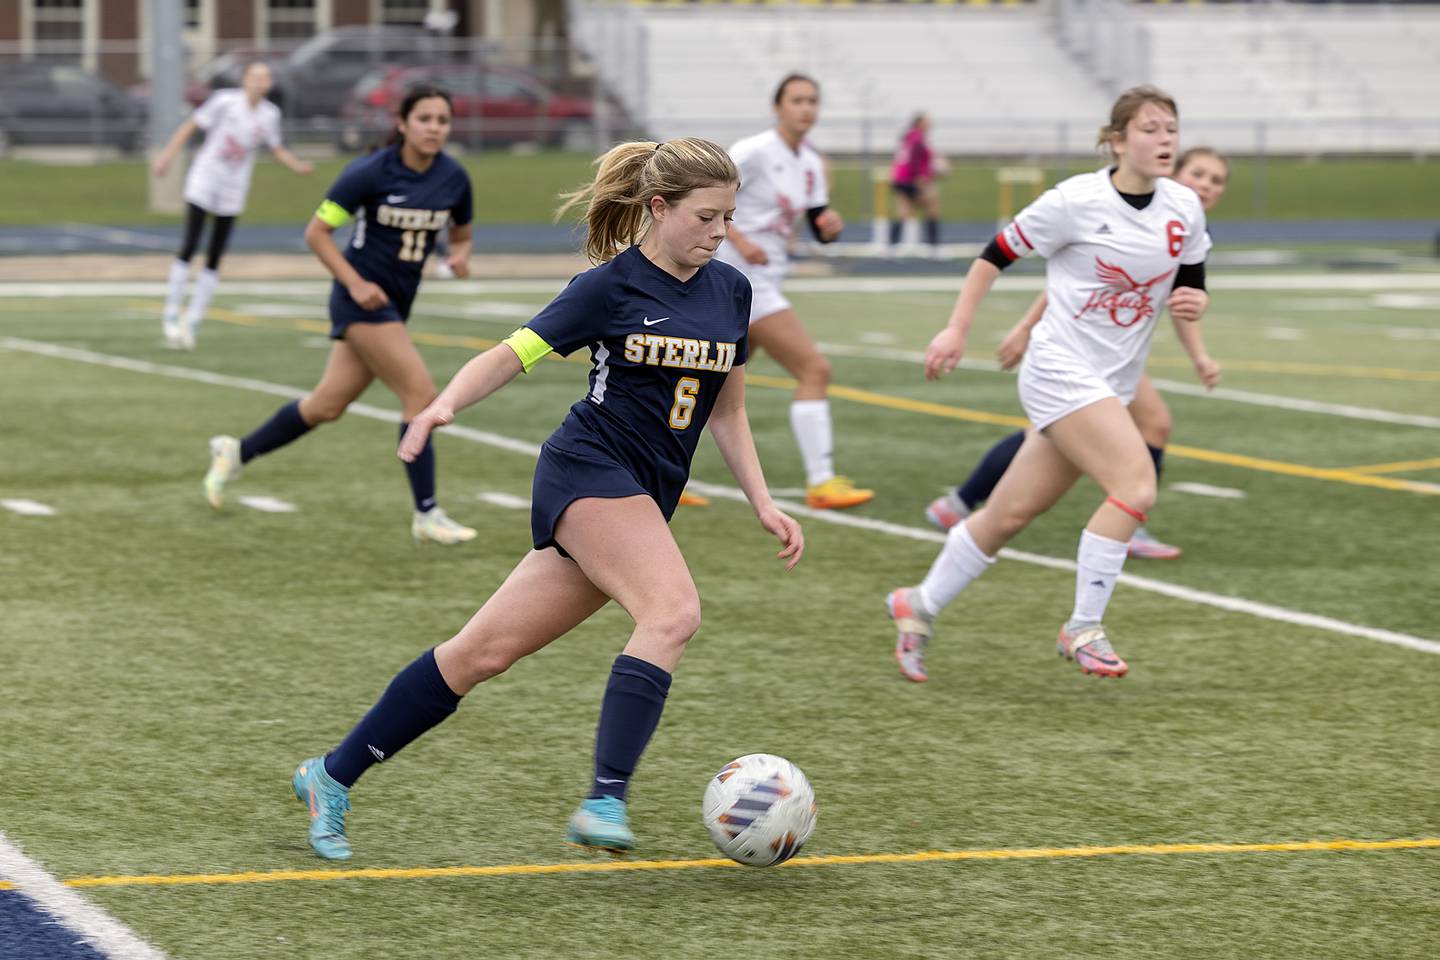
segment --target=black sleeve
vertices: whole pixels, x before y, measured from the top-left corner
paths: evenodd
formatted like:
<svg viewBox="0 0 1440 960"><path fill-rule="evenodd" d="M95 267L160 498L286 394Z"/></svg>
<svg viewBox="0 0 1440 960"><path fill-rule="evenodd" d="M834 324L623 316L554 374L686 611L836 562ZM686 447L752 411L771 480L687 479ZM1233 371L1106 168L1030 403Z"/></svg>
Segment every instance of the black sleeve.
<svg viewBox="0 0 1440 960"><path fill-rule="evenodd" d="M807 209L807 217L813 234L818 242L823 244L833 242L822 237L817 225L818 218L828 209L827 204Z"/></svg>
<svg viewBox="0 0 1440 960"><path fill-rule="evenodd" d="M1187 287L1202 290L1206 290L1205 279L1205 263L1203 261L1196 264L1182 265L1178 268L1173 288Z"/></svg>
<svg viewBox="0 0 1440 960"><path fill-rule="evenodd" d="M1003 271L1015 261L999 245L998 236L990 241L978 258L991 263Z"/></svg>

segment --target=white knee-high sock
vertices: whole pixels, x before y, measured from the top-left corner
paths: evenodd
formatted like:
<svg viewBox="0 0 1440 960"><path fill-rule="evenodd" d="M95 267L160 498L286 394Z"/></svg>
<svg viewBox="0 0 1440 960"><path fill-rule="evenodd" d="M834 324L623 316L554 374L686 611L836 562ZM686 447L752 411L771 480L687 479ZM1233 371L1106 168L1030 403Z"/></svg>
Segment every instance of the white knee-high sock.
<svg viewBox="0 0 1440 960"><path fill-rule="evenodd" d="M176 258L170 265L168 277L168 284L163 317L167 326L175 324L179 317L181 310L185 286L189 273L189 264Z"/></svg>
<svg viewBox="0 0 1440 960"><path fill-rule="evenodd" d="M912 602L923 616L933 618L971 583L995 563L995 558L984 554L969 534L966 524L962 522L951 528L942 549L924 580L912 595Z"/></svg>
<svg viewBox="0 0 1440 960"><path fill-rule="evenodd" d="M1082 531L1077 556L1076 598L1069 626L1096 625L1102 623L1105 612L1126 558L1128 544L1095 534L1088 530Z"/></svg>
<svg viewBox="0 0 1440 960"><path fill-rule="evenodd" d="M790 421L803 460L808 486L815 486L834 477L832 426L828 400L794 400L790 407Z"/></svg>
<svg viewBox="0 0 1440 960"><path fill-rule="evenodd" d="M192 330L198 329L204 317L218 282L218 272L204 267L198 274L195 285L185 319Z"/></svg>

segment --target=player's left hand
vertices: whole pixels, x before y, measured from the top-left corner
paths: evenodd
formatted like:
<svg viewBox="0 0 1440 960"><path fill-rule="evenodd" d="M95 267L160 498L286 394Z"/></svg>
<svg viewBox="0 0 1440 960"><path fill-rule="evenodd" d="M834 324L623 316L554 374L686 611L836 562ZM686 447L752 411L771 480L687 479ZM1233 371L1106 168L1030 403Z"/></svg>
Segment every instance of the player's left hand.
<svg viewBox="0 0 1440 960"><path fill-rule="evenodd" d="M446 258L446 263L456 278L467 278L470 274L469 261L469 257L455 254L453 254Z"/></svg>
<svg viewBox="0 0 1440 960"><path fill-rule="evenodd" d="M1222 369L1219 363L1207 355L1196 360L1194 365L1197 376L1207 390L1213 390L1221 378Z"/></svg>
<svg viewBox="0 0 1440 960"><path fill-rule="evenodd" d="M924 364L925 376L927 380L934 380L943 373L951 372L963 356L966 344L966 339L957 328L948 325L936 334L926 349Z"/></svg>
<svg viewBox="0 0 1440 960"><path fill-rule="evenodd" d="M448 408L432 403L413 419L402 438L397 452L400 459L407 463L414 462L423 450L430 435L434 430L452 422L454 418L454 412Z"/></svg>
<svg viewBox="0 0 1440 960"><path fill-rule="evenodd" d="M314 165L308 161L300 160L292 168L295 173L303 175L311 174L314 170Z"/></svg>
<svg viewBox="0 0 1440 960"><path fill-rule="evenodd" d="M1189 287L1183 287L1173 290L1167 302L1167 306L1173 318L1184 321L1193 322L1198 321L1204 314L1208 306L1209 297L1205 291Z"/></svg>
<svg viewBox="0 0 1440 960"><path fill-rule="evenodd" d="M837 212L832 209L827 209L816 218L815 225L823 241L830 242L839 237L844 228L844 221Z"/></svg>
<svg viewBox="0 0 1440 960"><path fill-rule="evenodd" d="M783 545L776 557L787 560L786 570L791 570L800 560L804 550L804 535L798 522L772 505L758 512L757 516L763 528L776 537Z"/></svg>

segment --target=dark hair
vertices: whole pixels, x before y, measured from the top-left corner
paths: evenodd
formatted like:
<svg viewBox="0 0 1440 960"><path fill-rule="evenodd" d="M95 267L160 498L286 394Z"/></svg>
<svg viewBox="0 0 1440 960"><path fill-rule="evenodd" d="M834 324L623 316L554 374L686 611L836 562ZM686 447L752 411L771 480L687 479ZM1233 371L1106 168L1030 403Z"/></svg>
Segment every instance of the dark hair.
<svg viewBox="0 0 1440 960"><path fill-rule="evenodd" d="M819 85L812 77L801 73L795 72L787 75L782 79L775 92L773 102L778 106L781 102L785 93L786 89L790 83L800 81L809 83L815 87L818 95Z"/></svg>
<svg viewBox="0 0 1440 960"><path fill-rule="evenodd" d="M436 97L443 99L450 108L453 116L453 102L451 93L446 89L436 84L428 82L417 82L407 87L404 96L396 113L397 118L403 120L412 113L419 101L429 98ZM389 147L403 142L404 138L398 127L392 127L390 134L384 145Z"/></svg>

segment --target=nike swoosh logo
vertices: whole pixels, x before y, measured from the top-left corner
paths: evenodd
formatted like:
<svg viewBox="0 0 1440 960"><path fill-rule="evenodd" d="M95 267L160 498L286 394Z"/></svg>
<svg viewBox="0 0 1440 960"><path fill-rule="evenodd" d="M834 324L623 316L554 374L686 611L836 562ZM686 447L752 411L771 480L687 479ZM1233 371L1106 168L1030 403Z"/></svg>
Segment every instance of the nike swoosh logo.
<svg viewBox="0 0 1440 960"><path fill-rule="evenodd" d="M647 326L651 326L670 319L669 316L651 320L647 317L642 320L643 324Z"/></svg>
<svg viewBox="0 0 1440 960"><path fill-rule="evenodd" d="M616 784L625 782L621 779L613 779L597 777L597 782L604 784Z"/></svg>
<svg viewBox="0 0 1440 960"><path fill-rule="evenodd" d="M386 201L393 204L403 203L408 199L408 195L396 195L392 194L387 196Z"/></svg>

